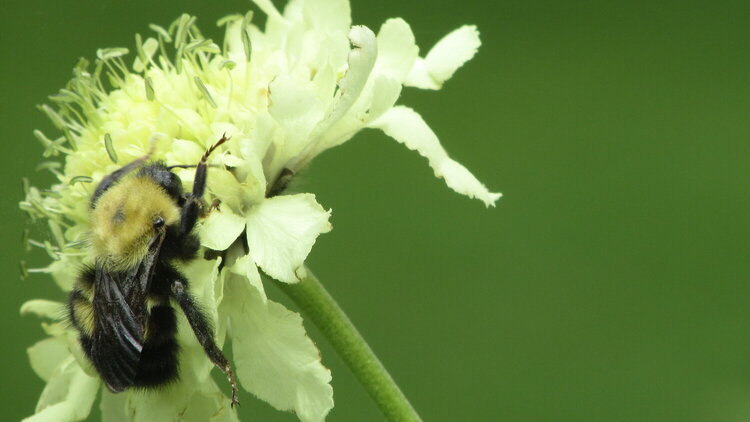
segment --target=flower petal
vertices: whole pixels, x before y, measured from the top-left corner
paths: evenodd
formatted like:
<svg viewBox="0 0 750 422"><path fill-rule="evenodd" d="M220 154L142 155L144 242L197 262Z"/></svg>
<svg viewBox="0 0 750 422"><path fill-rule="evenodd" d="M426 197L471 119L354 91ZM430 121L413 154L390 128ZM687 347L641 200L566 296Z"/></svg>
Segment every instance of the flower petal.
<svg viewBox="0 0 750 422"><path fill-rule="evenodd" d="M234 360L242 387L280 410L294 411L303 422L322 421L333 406L333 392L330 385L331 377L330 371L322 365L319 352L305 332L300 315L287 310L283 305L270 301L264 304L258 292L250 287L241 277L233 276L227 283L228 292L226 301L232 329Z"/></svg>
<svg viewBox="0 0 750 422"><path fill-rule="evenodd" d="M418 56L419 49L415 42L414 36L409 25L401 18L388 19L382 26L377 36L378 55L374 73L384 75L401 83L405 80L409 72Z"/></svg>
<svg viewBox="0 0 750 422"><path fill-rule="evenodd" d="M346 32L351 25L351 15L350 2L347 0L307 0L302 3L304 16L311 24L314 29L327 32Z"/></svg>
<svg viewBox="0 0 750 422"><path fill-rule="evenodd" d="M102 398L100 402L100 408L102 416L102 422L131 422L126 412L127 394L116 394L109 391L105 387L102 391Z"/></svg>
<svg viewBox="0 0 750 422"><path fill-rule="evenodd" d="M393 106L400 96L402 85L397 81L389 77L383 76L382 75L377 77L374 82L372 92L372 98L367 115L367 123L368 123L378 118Z"/></svg>
<svg viewBox="0 0 750 422"><path fill-rule="evenodd" d="M190 276L189 283L189 288L199 307L214 328L216 341L219 347L223 344L226 327L225 322L219 318L215 286L222 260L221 256L215 260L209 260L197 259L191 262L185 269L184 273ZM189 384L204 383L208 378L210 372L215 366L207 359L203 348L198 341L193 330L182 312L178 312L178 327L177 338L180 345L180 382Z"/></svg>
<svg viewBox="0 0 750 422"><path fill-rule="evenodd" d="M293 78L286 76L279 76L270 84L269 113L284 130L284 141L278 146L272 161L276 164L270 166L275 169L279 164L283 166L292 157L296 155L306 146L310 134L318 123L323 119L325 110L320 100L315 96L310 88L293 80Z"/></svg>
<svg viewBox="0 0 750 422"><path fill-rule="evenodd" d="M208 380L208 382L202 383L189 402L187 407L183 415L184 419L180 419L181 422L238 422L237 412L232 408L230 399L222 393L220 389L213 380Z"/></svg>
<svg viewBox="0 0 750 422"><path fill-rule="evenodd" d="M441 145L437 137L418 113L407 107L399 106L391 109L369 126L381 129L389 136L428 159L430 165L434 170L437 177L444 178L448 186L455 191L473 198L477 198L484 202L486 206L494 205L495 201L501 197L501 193L492 193L463 166L449 157Z"/></svg>
<svg viewBox="0 0 750 422"><path fill-rule="evenodd" d="M259 205L250 209L247 218L247 236L250 256L268 275L280 281L294 283L304 278L305 274L303 264L319 234L331 231L331 226L329 222L330 210L326 211L317 203L313 194L280 195L266 200Z"/></svg>
<svg viewBox="0 0 750 422"><path fill-rule="evenodd" d="M82 369L76 364L72 356L62 361L45 387L38 402L35 415L24 419L25 422L63 422L84 420L89 414L93 403L96 398L100 383L99 379L86 375Z"/></svg>
<svg viewBox="0 0 750 422"><path fill-rule="evenodd" d="M466 25L455 30L444 37L432 48L424 59L417 59L407 77L405 85L425 89L440 89L445 81L451 78L455 71L474 56L481 43L476 26Z"/></svg>
<svg viewBox="0 0 750 422"><path fill-rule="evenodd" d="M374 67L377 56L377 42L374 34L369 28L362 26L353 26L349 34L349 38L353 47L349 53L348 62L349 66L343 78L339 81L337 95L328 114L316 126L311 136L312 140L298 157L288 165L293 169L303 167L306 163L316 155L334 145L330 141L339 139L326 136L328 131L341 120L345 117L347 113L359 98ZM357 129L361 128L361 123Z"/></svg>
<svg viewBox="0 0 750 422"><path fill-rule="evenodd" d="M53 279L60 288L64 291L71 291L78 276L78 266L71 262L70 258L65 258L53 262L47 267L46 271L52 274Z"/></svg>
<svg viewBox="0 0 750 422"><path fill-rule="evenodd" d="M168 421L195 422L201 421L218 422L233 422L237 421L236 411L230 407L231 400L224 395L214 381L209 378L202 382L186 382L181 380L166 388L146 390L130 390L124 403L125 413L129 416L128 421L133 422ZM112 410L114 414L118 413L117 408L122 403L114 401Z"/></svg>
<svg viewBox="0 0 750 422"><path fill-rule="evenodd" d="M64 318L66 313L66 309L63 303L42 299L35 299L26 302L22 305L20 311L21 315L33 314L39 317L47 318L55 320L60 320Z"/></svg>
<svg viewBox="0 0 750 422"><path fill-rule="evenodd" d="M37 375L47 382L52 377L55 371L65 359L69 357L70 355L66 341L58 337L50 337L36 343L27 349L31 366Z"/></svg>
<svg viewBox="0 0 750 422"><path fill-rule="evenodd" d="M228 209L236 213L240 214L246 202L261 196L265 193L265 181L255 178L252 158L243 159L242 165L232 171L224 169L210 169L212 170L208 178L208 185L207 189L212 196L220 201L221 209L222 212ZM244 177L243 182L239 182L238 177Z"/></svg>
<svg viewBox="0 0 750 422"><path fill-rule="evenodd" d="M213 210L203 222L200 228L200 241L202 245L210 249L221 251L225 250L237 239L244 229L245 225L245 219L235 214L227 207L220 210Z"/></svg>
<svg viewBox="0 0 750 422"><path fill-rule="evenodd" d="M230 271L235 274L246 277L250 284L252 286L257 290L264 304L267 300L267 298L257 266L249 255L244 255L237 259L234 264L230 267Z"/></svg>
<svg viewBox="0 0 750 422"><path fill-rule="evenodd" d="M98 378L99 376L98 372L84 352L79 339L79 333L74 330L66 330L62 335L66 342L68 350L72 355L76 361L76 362L83 370L86 374L92 377Z"/></svg>
<svg viewBox="0 0 750 422"><path fill-rule="evenodd" d="M254 3L270 18L281 20L285 20L270 0L253 0Z"/></svg>

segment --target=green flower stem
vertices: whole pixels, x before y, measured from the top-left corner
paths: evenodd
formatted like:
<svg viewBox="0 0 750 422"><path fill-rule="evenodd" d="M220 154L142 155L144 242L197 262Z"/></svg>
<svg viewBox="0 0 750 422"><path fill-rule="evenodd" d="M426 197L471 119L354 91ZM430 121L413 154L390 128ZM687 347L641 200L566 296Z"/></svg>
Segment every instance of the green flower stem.
<svg viewBox="0 0 750 422"><path fill-rule="evenodd" d="M315 276L308 270L308 276L304 281L294 284L275 282L300 308L303 312L323 333L371 396L388 420L392 422L417 422L422 420L402 392L347 316Z"/></svg>

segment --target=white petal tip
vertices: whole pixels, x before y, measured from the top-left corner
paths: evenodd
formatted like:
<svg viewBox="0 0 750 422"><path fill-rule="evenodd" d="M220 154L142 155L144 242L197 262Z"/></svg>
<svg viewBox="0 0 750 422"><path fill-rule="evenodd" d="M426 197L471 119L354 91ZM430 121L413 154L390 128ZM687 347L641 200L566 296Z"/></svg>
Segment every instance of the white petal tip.
<svg viewBox="0 0 750 422"><path fill-rule="evenodd" d="M32 314L41 317L53 319L60 319L64 314L65 307L62 303L41 299L36 299L25 302L20 309L20 314L24 316Z"/></svg>
<svg viewBox="0 0 750 422"><path fill-rule="evenodd" d="M499 193L492 193L467 169L459 163L447 157L436 170L436 175L445 179L446 183L450 188L459 193L467 196L481 200L487 207L494 206L496 201L503 195Z"/></svg>
<svg viewBox="0 0 750 422"><path fill-rule="evenodd" d="M441 39L429 52L424 59L417 60L411 70L406 81L406 85L424 89L440 89L445 81L451 78L458 68L473 58L481 44L477 27L473 25L465 25L453 31Z"/></svg>
<svg viewBox="0 0 750 422"><path fill-rule="evenodd" d="M501 193L492 193L465 167L449 157L441 145L437 137L418 113L407 107L397 106L389 110L369 126L383 130L389 136L428 159L430 165L434 170L436 177L442 178L449 187L459 193L474 198L480 199L487 207L492 206L501 197Z"/></svg>
<svg viewBox="0 0 750 422"><path fill-rule="evenodd" d="M374 43L375 39L375 34L368 27L361 25L352 26L348 36L352 44L356 47L360 48L364 46L368 46Z"/></svg>
<svg viewBox="0 0 750 422"><path fill-rule="evenodd" d="M502 193L489 193L489 194L484 197L485 198L480 198L484 203L487 208L492 207L494 208L496 205L496 201L503 197Z"/></svg>

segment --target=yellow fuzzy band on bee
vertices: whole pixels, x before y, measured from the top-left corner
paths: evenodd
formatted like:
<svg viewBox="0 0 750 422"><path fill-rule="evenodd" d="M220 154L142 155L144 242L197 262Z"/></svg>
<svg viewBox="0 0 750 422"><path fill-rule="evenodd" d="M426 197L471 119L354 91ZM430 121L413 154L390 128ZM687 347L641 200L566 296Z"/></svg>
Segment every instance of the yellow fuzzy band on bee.
<svg viewBox="0 0 750 422"><path fill-rule="evenodd" d="M179 221L180 211L175 202L154 180L146 177L131 176L125 178L109 189L99 198L91 215L91 222L94 252L112 269L126 269L138 264L146 255L149 243L155 237L154 220L160 216L166 225L171 225Z"/></svg>
<svg viewBox="0 0 750 422"><path fill-rule="evenodd" d="M82 299L72 301L72 310L78 326L85 335L91 336L94 331L95 326L94 315L94 310L91 303Z"/></svg>

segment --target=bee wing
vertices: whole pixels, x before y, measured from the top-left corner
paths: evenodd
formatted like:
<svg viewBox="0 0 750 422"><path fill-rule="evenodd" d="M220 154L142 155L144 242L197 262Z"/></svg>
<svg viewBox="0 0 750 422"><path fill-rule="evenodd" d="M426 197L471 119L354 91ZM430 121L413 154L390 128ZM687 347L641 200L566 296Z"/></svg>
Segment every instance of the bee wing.
<svg viewBox="0 0 750 422"><path fill-rule="evenodd" d="M126 273L110 272L97 263L95 275L96 292L93 301L96 318L96 324L93 338L92 357L97 368L107 386L114 392L122 391L132 385L135 378L144 342L144 327L146 318L145 291L141 291L140 278L144 277L143 264L134 271Z"/></svg>

